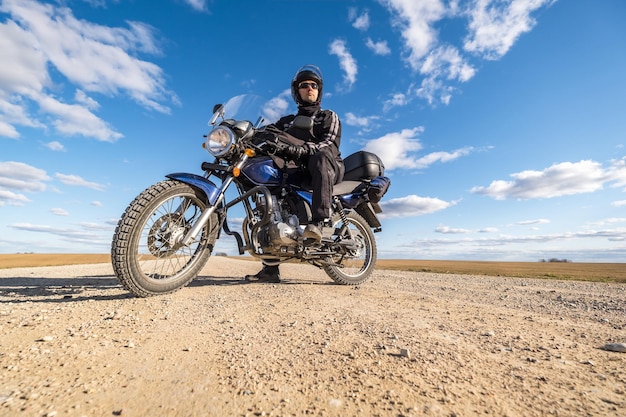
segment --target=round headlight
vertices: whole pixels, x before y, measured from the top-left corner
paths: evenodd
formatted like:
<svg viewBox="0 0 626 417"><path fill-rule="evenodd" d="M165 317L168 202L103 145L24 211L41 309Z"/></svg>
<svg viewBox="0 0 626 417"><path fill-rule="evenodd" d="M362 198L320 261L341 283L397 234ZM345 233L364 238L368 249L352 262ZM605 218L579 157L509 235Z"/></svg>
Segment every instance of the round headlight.
<svg viewBox="0 0 626 417"><path fill-rule="evenodd" d="M209 133L205 142L204 147L208 152L215 156L222 156L228 152L235 141L235 137L233 132L229 128L222 126L218 126Z"/></svg>

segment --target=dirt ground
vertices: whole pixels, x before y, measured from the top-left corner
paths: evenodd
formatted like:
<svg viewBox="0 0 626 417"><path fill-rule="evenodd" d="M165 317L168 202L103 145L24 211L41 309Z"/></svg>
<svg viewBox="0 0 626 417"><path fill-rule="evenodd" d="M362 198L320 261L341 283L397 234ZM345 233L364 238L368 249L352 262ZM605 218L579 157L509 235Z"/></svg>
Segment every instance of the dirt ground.
<svg viewBox="0 0 626 417"><path fill-rule="evenodd" d="M604 349L610 344L626 344L626 284L614 284L377 270L371 280L358 287L336 285L317 268L292 264L281 267L283 284L250 284L240 280L243 275L256 272L259 263L214 256L193 284L175 294L144 299L130 297L117 283L109 264L0 269L0 416L378 416L626 416L626 353Z"/></svg>

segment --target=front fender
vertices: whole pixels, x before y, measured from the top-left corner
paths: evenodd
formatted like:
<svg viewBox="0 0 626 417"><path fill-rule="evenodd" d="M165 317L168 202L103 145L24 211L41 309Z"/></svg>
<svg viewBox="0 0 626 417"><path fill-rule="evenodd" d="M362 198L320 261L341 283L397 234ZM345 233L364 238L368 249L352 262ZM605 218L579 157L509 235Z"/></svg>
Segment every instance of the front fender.
<svg viewBox="0 0 626 417"><path fill-rule="evenodd" d="M211 205L215 205L217 201L220 192L219 188L213 182L206 178L195 174L187 173L172 173L165 176L170 179L179 181L190 185L198 189L203 192L206 196L207 200Z"/></svg>

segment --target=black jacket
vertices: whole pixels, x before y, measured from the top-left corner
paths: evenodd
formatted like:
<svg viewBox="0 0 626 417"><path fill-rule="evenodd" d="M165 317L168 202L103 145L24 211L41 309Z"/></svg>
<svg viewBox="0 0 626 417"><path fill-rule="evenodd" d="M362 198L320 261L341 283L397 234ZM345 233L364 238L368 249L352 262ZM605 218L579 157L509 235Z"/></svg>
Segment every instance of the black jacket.
<svg viewBox="0 0 626 417"><path fill-rule="evenodd" d="M300 107L298 114L285 116L279 119L273 126L305 142L303 146L307 147L310 155L322 149L326 148L330 151L337 161L341 161L341 155L339 150L341 139L341 123L336 113L331 110L321 110L318 106ZM297 115L309 116L313 118L313 126L310 131L306 131L299 129L293 127L293 122Z"/></svg>

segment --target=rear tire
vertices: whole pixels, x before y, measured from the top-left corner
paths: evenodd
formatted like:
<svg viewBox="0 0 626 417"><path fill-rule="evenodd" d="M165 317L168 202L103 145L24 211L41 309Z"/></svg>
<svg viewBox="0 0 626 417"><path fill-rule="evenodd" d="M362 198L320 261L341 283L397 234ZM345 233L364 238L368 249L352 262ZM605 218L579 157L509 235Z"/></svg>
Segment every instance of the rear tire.
<svg viewBox="0 0 626 417"><path fill-rule="evenodd" d="M371 275L375 268L377 257L377 251L375 238L370 227L364 218L355 212L350 212L346 214L346 229L343 228L344 224L339 214L333 215L332 220L333 226L335 230L332 238L339 243L351 239L353 245L346 249L344 254L333 257L333 261L341 266L328 265L322 266L329 277L334 281L340 284L347 285L357 285L366 281Z"/></svg>
<svg viewBox="0 0 626 417"><path fill-rule="evenodd" d="M195 223L206 206L204 194L189 185L178 181L168 180L151 186L134 199L119 220L112 242L111 254L113 269L123 287L136 296L143 297L171 293L182 288L195 278L209 258L213 249L219 227L217 213L213 214L194 242L187 246L177 243Z"/></svg>

